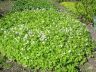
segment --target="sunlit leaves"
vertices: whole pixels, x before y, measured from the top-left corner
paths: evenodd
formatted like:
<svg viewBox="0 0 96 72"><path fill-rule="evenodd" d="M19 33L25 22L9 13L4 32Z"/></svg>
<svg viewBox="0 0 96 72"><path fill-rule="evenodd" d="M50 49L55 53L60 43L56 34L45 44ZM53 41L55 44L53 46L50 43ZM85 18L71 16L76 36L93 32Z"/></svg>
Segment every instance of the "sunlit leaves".
<svg viewBox="0 0 96 72"><path fill-rule="evenodd" d="M76 71L75 67L79 64L84 62L86 58L85 55L86 53L86 56L90 54L93 47L92 44L89 34L86 29L84 25L78 21L74 19L72 19L72 17L65 14L59 13L52 10L33 10L31 11L15 12L15 13L8 15L2 19L0 21L1 22L0 27L1 32L2 32L0 36L0 51L5 54L6 54L7 57L17 60L18 63L19 61L22 65L34 68L35 69L39 69L42 71L46 71L54 70L55 72L61 71L59 72L66 71L70 71L72 70L74 72Z"/></svg>

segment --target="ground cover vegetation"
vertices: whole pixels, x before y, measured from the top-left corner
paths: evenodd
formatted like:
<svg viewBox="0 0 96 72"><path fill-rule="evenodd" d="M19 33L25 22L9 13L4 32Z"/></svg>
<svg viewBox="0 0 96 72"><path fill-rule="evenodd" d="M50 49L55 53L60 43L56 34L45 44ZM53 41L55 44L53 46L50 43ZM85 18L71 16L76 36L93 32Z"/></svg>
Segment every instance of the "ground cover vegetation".
<svg viewBox="0 0 96 72"><path fill-rule="evenodd" d="M82 20L82 22L84 22L88 24L93 22L93 18L96 14L96 0L81 0L77 1L73 2L75 1L72 2L68 2L64 1L64 2L60 4L62 5L70 11L76 14L76 16L80 17Z"/></svg>
<svg viewBox="0 0 96 72"><path fill-rule="evenodd" d="M32 69L35 71L38 70L42 72L48 71L61 72L76 72L78 71L78 67L81 63L82 65L92 53L92 51L94 47L94 45L90 35L85 25L73 17L67 14L66 14L53 9L55 9L51 3L48 2L50 1L40 0L16 0L16 2L14 3L12 12L8 13L7 15L0 19L0 51L4 56L8 57L8 59L17 61L17 63L22 64L22 66L31 68ZM72 4L73 6L75 5L73 4Z"/></svg>
<svg viewBox="0 0 96 72"><path fill-rule="evenodd" d="M16 0L14 3L13 8L12 6L12 11L21 11L26 10L39 9L48 9L46 10L51 9L55 9L55 8L51 2L50 0L22 0L24 1L20 0Z"/></svg>

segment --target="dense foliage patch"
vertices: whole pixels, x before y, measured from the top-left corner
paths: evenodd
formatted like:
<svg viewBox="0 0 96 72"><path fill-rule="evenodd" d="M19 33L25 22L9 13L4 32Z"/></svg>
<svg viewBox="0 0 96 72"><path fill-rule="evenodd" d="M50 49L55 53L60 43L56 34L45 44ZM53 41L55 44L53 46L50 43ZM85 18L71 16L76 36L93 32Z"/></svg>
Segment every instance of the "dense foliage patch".
<svg viewBox="0 0 96 72"><path fill-rule="evenodd" d="M62 2L71 2L74 1L72 2L76 1L80 1L78 0L57 0L55 1Z"/></svg>
<svg viewBox="0 0 96 72"><path fill-rule="evenodd" d="M32 10L32 11L14 12L16 13L12 14L6 16L0 20L0 50L2 54L4 54L11 59L15 60L20 63L24 66L27 66L32 68L36 70L37 69L39 69L41 71L46 71L65 72L75 72L76 70L75 66L76 68L78 65L79 64L85 62L86 58L91 52L92 48L93 48L91 39L90 38L89 34L86 29L84 25L79 22L79 21L72 19L72 17L67 15L49 10L48 11L44 10Z"/></svg>
<svg viewBox="0 0 96 72"><path fill-rule="evenodd" d="M62 2L61 5L63 5L66 9L67 7L67 10L71 12L77 14L75 15L79 17L82 18L82 22L89 22L87 23L92 22L93 22L93 17L96 16L96 0L80 0L77 2Z"/></svg>
<svg viewBox="0 0 96 72"><path fill-rule="evenodd" d="M78 16L80 16L82 19L83 17L82 22L93 22L93 17L96 16L96 0L80 0L77 2L64 2L60 4L62 5L69 10L74 13Z"/></svg>
<svg viewBox="0 0 96 72"><path fill-rule="evenodd" d="M46 9L54 9L55 8L51 2L49 1L51 0L16 0L13 6L12 11L21 11L26 10L39 9L45 8Z"/></svg>
<svg viewBox="0 0 96 72"><path fill-rule="evenodd" d="M77 14L77 10L76 10L75 6L77 2L63 2L59 4L63 6L66 8L70 11Z"/></svg>
<svg viewBox="0 0 96 72"><path fill-rule="evenodd" d="M93 22L93 17L96 16L96 0L80 0L80 2L76 4L76 8L79 15L83 16L85 18L85 22Z"/></svg>

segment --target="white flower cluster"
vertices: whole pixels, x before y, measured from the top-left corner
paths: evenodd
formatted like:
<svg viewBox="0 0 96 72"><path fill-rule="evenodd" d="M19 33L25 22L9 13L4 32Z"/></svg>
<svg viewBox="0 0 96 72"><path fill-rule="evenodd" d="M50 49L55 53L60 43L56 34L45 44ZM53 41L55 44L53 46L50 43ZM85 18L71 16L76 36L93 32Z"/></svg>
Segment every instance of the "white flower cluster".
<svg viewBox="0 0 96 72"><path fill-rule="evenodd" d="M64 32L67 33L72 32L72 28L70 27L65 27L67 28L62 28L61 27L60 32Z"/></svg>
<svg viewBox="0 0 96 72"><path fill-rule="evenodd" d="M40 41L43 42L47 40L47 38L44 32L40 32L39 36L40 34Z"/></svg>

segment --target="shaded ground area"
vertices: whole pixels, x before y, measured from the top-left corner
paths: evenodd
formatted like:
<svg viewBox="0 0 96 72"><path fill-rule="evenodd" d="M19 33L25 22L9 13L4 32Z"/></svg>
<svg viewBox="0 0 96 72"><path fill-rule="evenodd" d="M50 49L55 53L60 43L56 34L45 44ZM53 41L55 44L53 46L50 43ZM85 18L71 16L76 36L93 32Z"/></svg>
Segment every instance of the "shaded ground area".
<svg viewBox="0 0 96 72"><path fill-rule="evenodd" d="M96 72L96 49L95 47L95 52L93 54L93 58L89 58L88 61L89 62L87 62L83 65L80 66L81 70L81 72ZM92 25L90 24L86 26L90 33L93 40L96 42L96 31Z"/></svg>
<svg viewBox="0 0 96 72"><path fill-rule="evenodd" d="M89 58L88 61L89 62L87 62L83 65L80 66L81 70L81 72L96 72L96 51L94 54L94 58Z"/></svg>
<svg viewBox="0 0 96 72"><path fill-rule="evenodd" d="M10 11L11 10L12 2L13 2L15 1L10 2L12 1L0 1L0 14L3 15Z"/></svg>
<svg viewBox="0 0 96 72"><path fill-rule="evenodd" d="M6 61L4 65L4 67L3 65L0 69L0 72L33 72L31 69L25 68L15 62L10 61Z"/></svg>
<svg viewBox="0 0 96 72"><path fill-rule="evenodd" d="M86 26L90 33L93 40L96 41L96 31L92 25L93 24L90 24Z"/></svg>

